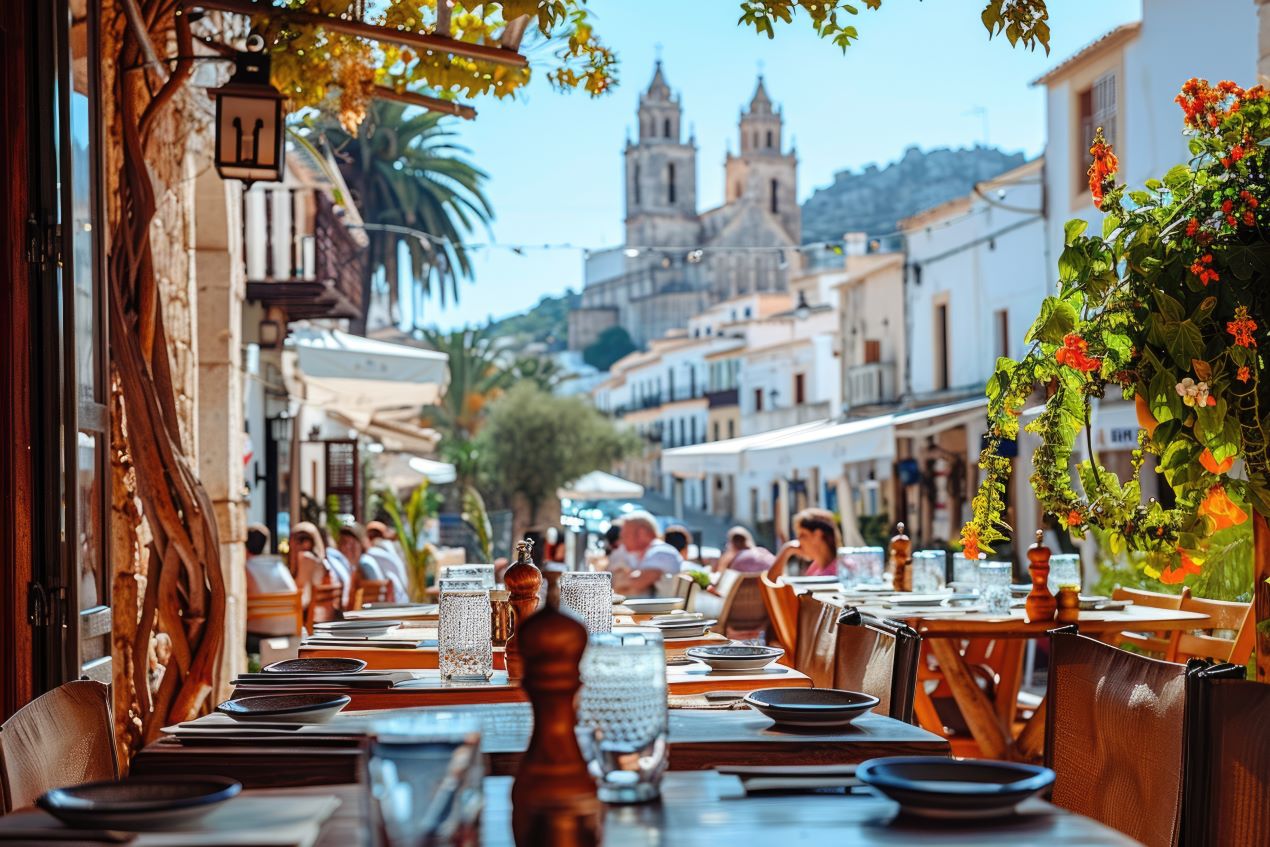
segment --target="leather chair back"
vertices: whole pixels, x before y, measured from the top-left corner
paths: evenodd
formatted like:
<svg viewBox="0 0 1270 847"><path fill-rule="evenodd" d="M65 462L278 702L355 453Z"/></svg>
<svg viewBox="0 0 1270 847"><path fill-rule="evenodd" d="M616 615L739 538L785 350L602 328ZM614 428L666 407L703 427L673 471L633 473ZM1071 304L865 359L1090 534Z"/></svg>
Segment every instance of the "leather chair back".
<svg viewBox="0 0 1270 847"><path fill-rule="evenodd" d="M878 713L912 724L921 640L917 632L904 623L861 614L857 609L848 609L839 616L836 638L834 684L837 688L863 692L879 697Z"/></svg>

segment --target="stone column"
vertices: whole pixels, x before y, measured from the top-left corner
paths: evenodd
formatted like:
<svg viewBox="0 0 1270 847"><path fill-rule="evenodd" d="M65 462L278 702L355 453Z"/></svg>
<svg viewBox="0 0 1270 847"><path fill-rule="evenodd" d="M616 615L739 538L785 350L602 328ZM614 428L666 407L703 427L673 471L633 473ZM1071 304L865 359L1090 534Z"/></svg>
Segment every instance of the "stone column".
<svg viewBox="0 0 1270 847"><path fill-rule="evenodd" d="M208 160L201 163L195 186L196 228L192 241L197 287L197 374L198 390L199 476L213 504L219 536L221 561L226 589L226 631L216 698L228 696L228 681L245 668L245 545L246 504L244 480L244 407L242 345L242 313L245 291L241 238L241 184L221 179Z"/></svg>

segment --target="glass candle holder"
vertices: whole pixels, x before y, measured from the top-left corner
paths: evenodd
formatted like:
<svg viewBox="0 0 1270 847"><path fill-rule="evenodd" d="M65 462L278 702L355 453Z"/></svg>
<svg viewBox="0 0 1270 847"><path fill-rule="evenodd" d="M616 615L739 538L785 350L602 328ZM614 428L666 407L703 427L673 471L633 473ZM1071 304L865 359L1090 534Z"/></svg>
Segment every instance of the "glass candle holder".
<svg viewBox="0 0 1270 847"><path fill-rule="evenodd" d="M559 603L561 609L573 615L583 623L589 633L603 633L612 631L613 616L612 607L612 574L608 572L572 572L564 572L559 578Z"/></svg>
<svg viewBox="0 0 1270 847"><path fill-rule="evenodd" d="M980 589L980 599L986 613L997 615L1009 614L1012 598L1011 585L1012 565L1008 563L996 562L981 562L978 566Z"/></svg>
<svg viewBox="0 0 1270 847"><path fill-rule="evenodd" d="M496 586L494 565L476 564L464 564L442 567L441 574L441 579L480 580L482 588L492 589Z"/></svg>
<svg viewBox="0 0 1270 847"><path fill-rule="evenodd" d="M972 590L977 589L979 582L979 566L986 558L986 554L980 554L976 559L969 559L962 553L955 553L953 559L953 582L963 589Z"/></svg>
<svg viewBox="0 0 1270 847"><path fill-rule="evenodd" d="M493 672L492 623L492 611L488 592L484 590L454 590L440 592L438 613L438 664L442 681L462 681L489 680Z"/></svg>
<svg viewBox="0 0 1270 847"><path fill-rule="evenodd" d="M615 633L592 634L580 667L582 686L579 696L576 732L584 758L597 782L599 800L610 803L638 803L658 797L660 780L668 765L668 715L664 644L661 634L648 628Z"/></svg>
<svg viewBox="0 0 1270 847"><path fill-rule="evenodd" d="M1067 585L1077 586L1078 591L1082 583L1081 570L1081 561L1078 554L1054 554L1049 558L1050 569L1048 579L1048 586L1051 593L1056 597L1060 586Z"/></svg>
<svg viewBox="0 0 1270 847"><path fill-rule="evenodd" d="M914 552L911 565L912 571L912 589L914 593L933 593L941 591L945 587L947 553L942 550L923 550Z"/></svg>

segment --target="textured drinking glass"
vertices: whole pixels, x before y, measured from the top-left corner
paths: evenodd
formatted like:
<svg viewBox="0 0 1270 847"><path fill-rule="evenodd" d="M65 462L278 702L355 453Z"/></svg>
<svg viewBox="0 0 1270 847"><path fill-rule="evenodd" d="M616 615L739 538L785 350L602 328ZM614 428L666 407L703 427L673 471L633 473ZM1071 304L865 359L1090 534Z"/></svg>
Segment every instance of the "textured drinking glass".
<svg viewBox="0 0 1270 847"><path fill-rule="evenodd" d="M492 623L492 611L488 592L484 590L441 591L439 600L438 661L442 680L488 680L493 674Z"/></svg>
<svg viewBox="0 0 1270 847"><path fill-rule="evenodd" d="M475 564L444 566L441 572L441 579L472 580L480 580L482 588L491 589L495 588L495 570L493 565Z"/></svg>
<svg viewBox="0 0 1270 847"><path fill-rule="evenodd" d="M439 580L437 587L440 592L453 591L481 591L488 590L484 584L483 580L476 578L451 578L447 577Z"/></svg>
<svg viewBox="0 0 1270 847"><path fill-rule="evenodd" d="M885 567L885 551L880 547L840 547L837 570L840 583L846 588L852 588L860 585L881 583Z"/></svg>
<svg viewBox="0 0 1270 847"><path fill-rule="evenodd" d="M944 588L946 573L946 551L940 550L922 550L914 553L911 565L912 571L912 589L914 593L936 593Z"/></svg>
<svg viewBox="0 0 1270 847"><path fill-rule="evenodd" d="M961 553L955 553L953 559L953 582L958 583L960 588L972 590L979 585L979 573L978 569L980 562L986 558L986 554L979 554L978 559L968 559Z"/></svg>
<svg viewBox="0 0 1270 847"><path fill-rule="evenodd" d="M612 630L613 615L612 610L612 574L608 572L574 572L564 572L559 579L559 598L560 608L572 614L582 622L589 633L605 633Z"/></svg>
<svg viewBox="0 0 1270 847"><path fill-rule="evenodd" d="M1012 565L1008 563L990 562L980 562L978 568L980 587L980 599L986 613L1000 615L1009 614L1012 598L1011 585Z"/></svg>
<svg viewBox="0 0 1270 847"><path fill-rule="evenodd" d="M1064 585L1071 585L1079 588L1082 582L1080 558L1078 554L1055 554L1050 557L1050 569L1048 579L1049 590L1056 596L1060 587Z"/></svg>
<svg viewBox="0 0 1270 847"><path fill-rule="evenodd" d="M665 650L661 634L648 628L617 633L600 633L592 635L580 666L582 688L579 696L577 732L579 744L590 771L597 781L599 800L610 803L632 803L648 801L659 796L659 782L668 765L668 718Z"/></svg>

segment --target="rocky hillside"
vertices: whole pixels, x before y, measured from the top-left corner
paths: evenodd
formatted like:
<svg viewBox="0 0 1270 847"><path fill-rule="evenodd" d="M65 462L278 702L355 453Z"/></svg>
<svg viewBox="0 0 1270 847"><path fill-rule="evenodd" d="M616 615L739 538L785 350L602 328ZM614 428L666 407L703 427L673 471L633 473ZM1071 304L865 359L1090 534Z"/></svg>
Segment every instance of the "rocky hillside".
<svg viewBox="0 0 1270 847"><path fill-rule="evenodd" d="M836 173L832 184L816 190L802 206L802 239L804 243L839 241L846 232L865 232L874 237L888 235L895 231L897 221L930 207L969 193L975 184L1023 164L1026 160L1022 153L1008 154L996 148L977 146L971 149L940 148L924 152L914 146L907 149L902 158L881 168L872 164L857 172L846 170Z"/></svg>
<svg viewBox="0 0 1270 847"><path fill-rule="evenodd" d="M568 337L568 312L580 304L580 294L568 289L564 294L557 296L545 296L532 308L526 312L491 321L488 328L492 336L508 339L520 344L535 343L546 345L546 349L553 351L563 349Z"/></svg>

